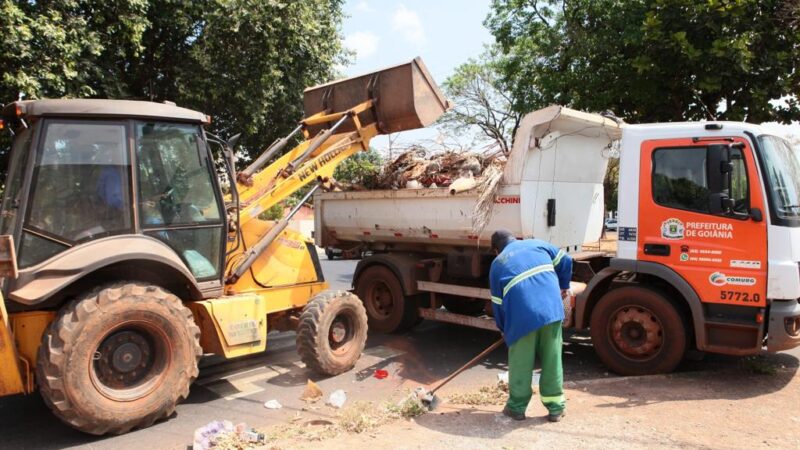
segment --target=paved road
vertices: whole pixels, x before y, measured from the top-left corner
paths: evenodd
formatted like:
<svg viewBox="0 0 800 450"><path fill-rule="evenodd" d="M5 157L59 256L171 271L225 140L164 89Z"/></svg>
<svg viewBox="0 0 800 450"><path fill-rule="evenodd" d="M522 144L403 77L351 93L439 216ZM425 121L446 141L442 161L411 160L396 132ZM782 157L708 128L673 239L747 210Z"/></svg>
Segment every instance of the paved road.
<svg viewBox="0 0 800 450"><path fill-rule="evenodd" d="M184 448L191 443L193 429L216 419L226 419L262 427L285 423L298 413L306 420L331 418L335 412L323 405L316 410L304 410L299 397L308 378L314 379L327 394L336 389L345 389L349 402L356 400L380 401L399 395L422 384L430 384L442 378L493 342L497 337L494 333L444 324L424 322L408 334L387 336L370 336L365 353L354 371L332 378L322 379L307 371L298 361L292 333L271 334L266 353L220 365L213 359L204 359L200 378L193 387L189 399L177 409L175 416L150 428L115 437L97 438L79 433L58 422L44 405L38 395L0 399L0 449L85 448L99 449ZM565 379L575 381L612 377L595 357L587 337L583 335L571 335L565 344ZM498 351L456 380L444 393L472 388L493 382L500 371L505 370L506 359L503 350ZM703 362L686 362L681 371L713 371L723 377L742 368L744 361L735 358L708 356ZM348 289L355 261L326 261L323 256L322 267L333 289ZM768 363L797 369L800 350L767 357ZM280 410L267 410L261 405L269 399L277 399L285 406ZM377 368L388 370L390 377L379 381L371 376Z"/></svg>

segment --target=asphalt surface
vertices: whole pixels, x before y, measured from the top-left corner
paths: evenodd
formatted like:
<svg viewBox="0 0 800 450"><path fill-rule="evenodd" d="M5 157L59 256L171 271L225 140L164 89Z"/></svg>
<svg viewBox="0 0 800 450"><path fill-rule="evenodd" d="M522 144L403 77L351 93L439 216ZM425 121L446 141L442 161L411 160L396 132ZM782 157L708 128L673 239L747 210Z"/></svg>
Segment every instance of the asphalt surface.
<svg viewBox="0 0 800 450"><path fill-rule="evenodd" d="M309 408L299 398L308 379L315 380L327 395L337 389L345 390L349 402L360 400L380 401L404 395L416 386L429 385L443 378L497 339L493 332L425 321L409 332L401 335L370 335L365 352L354 370L336 377L323 379L307 370L300 362L295 350L293 333L270 334L267 352L238 360L224 362L212 357L202 360L201 376L192 388L190 397L178 407L174 416L147 429L135 431L122 436L100 437L89 436L73 430L55 419L37 394L0 399L0 449L90 448L95 449L186 448L192 443L193 430L213 420L230 420L235 423L242 422L261 428L282 424L299 417L303 420L326 420L335 416L335 411L323 404ZM586 335L571 334L566 337L564 360L565 380L578 384L604 378L614 378L597 359ZM506 369L505 349L499 349L451 383L442 393L471 389L495 382L498 374ZM739 358L708 355L703 360L687 361L678 370L712 372L723 378L751 363ZM348 289L356 261L326 261L322 255L323 270L332 289ZM797 370L800 348L790 352L764 356L760 363ZM264 409L263 403L274 398L284 406L279 410ZM389 371L389 378L380 380L372 376L377 368Z"/></svg>

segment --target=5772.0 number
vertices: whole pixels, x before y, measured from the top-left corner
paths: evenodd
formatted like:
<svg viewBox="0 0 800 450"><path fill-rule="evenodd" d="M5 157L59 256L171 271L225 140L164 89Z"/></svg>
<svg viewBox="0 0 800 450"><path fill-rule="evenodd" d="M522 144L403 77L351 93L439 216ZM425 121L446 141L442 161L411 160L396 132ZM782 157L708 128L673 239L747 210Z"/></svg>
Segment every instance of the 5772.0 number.
<svg viewBox="0 0 800 450"><path fill-rule="evenodd" d="M726 291L724 290L720 292L720 300L729 300L734 302L751 303L758 303L760 300L760 295L757 293L750 294L746 292L730 291Z"/></svg>

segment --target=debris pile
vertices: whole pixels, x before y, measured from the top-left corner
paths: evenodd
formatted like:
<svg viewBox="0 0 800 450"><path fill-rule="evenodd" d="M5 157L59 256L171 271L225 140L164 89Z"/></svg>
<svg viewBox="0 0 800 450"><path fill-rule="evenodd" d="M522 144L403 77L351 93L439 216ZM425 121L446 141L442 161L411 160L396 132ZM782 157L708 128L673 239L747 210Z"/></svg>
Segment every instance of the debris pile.
<svg viewBox="0 0 800 450"><path fill-rule="evenodd" d="M251 448L265 444L266 440L264 434L257 431L246 424L242 423L235 425L231 422L226 420L222 421L217 420L195 430L192 450L207 450L211 449L220 450L237 450Z"/></svg>
<svg viewBox="0 0 800 450"><path fill-rule="evenodd" d="M433 155L426 158L426 151L417 147L406 152L384 167L381 176L378 181L378 188L384 189L423 188L449 187L453 185L463 184L470 187L475 187L475 182L470 185L462 180L478 180L486 169L499 161L498 155L481 155L477 153L469 152L458 153L450 151Z"/></svg>
<svg viewBox="0 0 800 450"><path fill-rule="evenodd" d="M361 185L336 182L334 188L338 190L350 191L355 190L402 189L442 188L447 186L453 194L479 187L486 182L487 172L502 173L502 169L505 164L505 158L501 152L495 150L483 153L446 151L429 156L422 147L413 147L392 161L384 165L368 185Z"/></svg>

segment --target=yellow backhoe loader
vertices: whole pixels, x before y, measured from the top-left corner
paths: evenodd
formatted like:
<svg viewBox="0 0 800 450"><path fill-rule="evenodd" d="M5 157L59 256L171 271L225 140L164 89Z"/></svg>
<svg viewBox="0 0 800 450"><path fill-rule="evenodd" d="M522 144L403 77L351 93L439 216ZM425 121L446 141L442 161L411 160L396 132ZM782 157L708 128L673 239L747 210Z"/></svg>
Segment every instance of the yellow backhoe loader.
<svg viewBox="0 0 800 450"><path fill-rule="evenodd" d="M211 119L202 113L166 104L133 101L72 99L17 101L2 108L0 127L14 135L0 218L0 273L5 301L0 298L0 395L29 394L38 387L45 401L59 419L88 434L117 434L148 425L171 414L198 375L198 361L204 353L233 358L266 350L268 330L297 330L297 350L307 367L331 376L352 369L364 348L368 322L360 300L349 292L328 292L313 242L286 227L298 206L279 221L260 220L260 214L310 184L306 199L331 177L337 165L354 153L367 149L373 136L428 126L449 107L420 59L369 74L307 89L304 96L305 117L290 135L273 143L243 171L235 173L234 139L226 141L203 130ZM211 150L220 147L230 188L224 195Z"/></svg>

